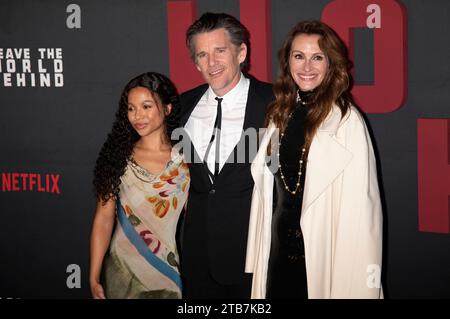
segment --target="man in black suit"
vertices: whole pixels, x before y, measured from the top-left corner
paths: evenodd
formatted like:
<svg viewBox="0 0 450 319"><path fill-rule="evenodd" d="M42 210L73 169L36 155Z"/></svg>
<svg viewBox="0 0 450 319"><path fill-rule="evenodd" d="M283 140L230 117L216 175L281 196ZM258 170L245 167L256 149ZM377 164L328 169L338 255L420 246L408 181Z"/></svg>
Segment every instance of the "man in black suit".
<svg viewBox="0 0 450 319"><path fill-rule="evenodd" d="M182 108L182 123L187 133L192 152L187 152L190 158L191 187L182 232L181 268L186 298L250 298L252 276L244 272L250 206L253 187L253 182L250 172L250 164L256 152L256 148L249 147L257 140L255 132L264 126L265 109L273 97L271 86L243 73L248 65L249 35L245 27L235 18L226 14L205 13L187 29L187 44L196 67L205 79L206 83L181 95Z"/></svg>

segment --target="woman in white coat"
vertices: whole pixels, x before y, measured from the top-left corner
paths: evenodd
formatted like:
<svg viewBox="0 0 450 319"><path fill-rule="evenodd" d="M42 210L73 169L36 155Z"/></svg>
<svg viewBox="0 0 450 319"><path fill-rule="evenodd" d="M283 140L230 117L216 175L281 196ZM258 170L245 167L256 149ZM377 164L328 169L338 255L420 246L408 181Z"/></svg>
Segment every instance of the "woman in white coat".
<svg viewBox="0 0 450 319"><path fill-rule="evenodd" d="M279 53L280 74L274 85L275 101L269 107L266 117L267 130L261 141L260 148L251 168L255 183L252 202L247 252L246 271L253 274L252 298L382 298L382 290L380 281L382 256L382 213L373 148L363 117L354 106L350 91L350 66L345 45L332 29L319 21L299 22L289 33Z"/></svg>

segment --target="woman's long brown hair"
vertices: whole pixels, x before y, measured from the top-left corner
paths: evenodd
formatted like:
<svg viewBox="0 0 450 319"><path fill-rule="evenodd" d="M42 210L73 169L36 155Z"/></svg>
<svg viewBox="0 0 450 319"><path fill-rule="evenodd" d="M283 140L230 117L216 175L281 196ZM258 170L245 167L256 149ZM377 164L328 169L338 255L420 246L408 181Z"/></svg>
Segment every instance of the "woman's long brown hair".
<svg viewBox="0 0 450 319"><path fill-rule="evenodd" d="M279 75L273 86L275 101L269 105L265 121L267 127L270 122L274 123L281 133L285 130L287 123L288 116L295 107L298 87L291 76L289 69L289 60L291 53L292 44L296 36L303 34L320 36L319 42L319 46L328 60L328 70L321 84L314 90L314 94L308 107L308 110L305 123L305 137L306 149L309 150L312 139L321 123L323 122L331 111L334 103L340 108L343 117L349 109L353 101L350 91L351 85L351 77L348 70L351 68L351 63L348 58L348 52L346 46L333 29L319 21L305 21L297 24L289 33L282 47L278 52L279 66ZM268 150L270 153L270 146Z"/></svg>

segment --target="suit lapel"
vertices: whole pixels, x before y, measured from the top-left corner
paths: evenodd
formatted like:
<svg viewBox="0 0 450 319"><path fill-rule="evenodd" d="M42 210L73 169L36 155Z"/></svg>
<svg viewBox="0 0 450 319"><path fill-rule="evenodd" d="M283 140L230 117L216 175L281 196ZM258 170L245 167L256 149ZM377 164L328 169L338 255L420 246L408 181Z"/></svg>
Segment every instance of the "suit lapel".
<svg viewBox="0 0 450 319"><path fill-rule="evenodd" d="M183 127L185 126L191 114L195 108L201 98L208 88L208 85L204 84L206 85L202 85L194 90L184 94L182 98L182 105L183 109L180 120Z"/></svg>
<svg viewBox="0 0 450 319"><path fill-rule="evenodd" d="M258 131L264 120L265 115L261 107L265 102L261 100L256 89L256 83L254 78L249 77L250 82L247 101L246 106L243 127L243 132L238 142L233 149L219 174L219 175L232 167L229 164L237 163L235 162L238 150L239 145L245 142L244 140L245 136L244 131L250 128L255 128L258 137ZM245 147L246 154L249 148ZM253 160L252 158L248 158L249 162ZM250 143L254 143L251 140Z"/></svg>
<svg viewBox="0 0 450 319"><path fill-rule="evenodd" d="M265 103L261 99L260 95L257 94L256 85L255 80L251 77L249 78L250 82L248 96L247 101L244 121L243 128L244 131L251 127L258 129L261 125L261 124L257 115L258 115L262 108L258 109ZM265 114L262 114L264 119Z"/></svg>
<svg viewBox="0 0 450 319"><path fill-rule="evenodd" d="M208 174L209 171L207 165L203 161L198 154L194 145L186 132L185 136L189 138L187 150L190 152L189 157L190 161L189 162L190 170L197 171L196 176L201 176L202 184L209 188L212 184ZM199 101L208 88L208 85L205 84L190 92L188 92L189 95L182 99L182 105L184 109L181 115L180 120L182 126L184 127L193 111L197 105Z"/></svg>

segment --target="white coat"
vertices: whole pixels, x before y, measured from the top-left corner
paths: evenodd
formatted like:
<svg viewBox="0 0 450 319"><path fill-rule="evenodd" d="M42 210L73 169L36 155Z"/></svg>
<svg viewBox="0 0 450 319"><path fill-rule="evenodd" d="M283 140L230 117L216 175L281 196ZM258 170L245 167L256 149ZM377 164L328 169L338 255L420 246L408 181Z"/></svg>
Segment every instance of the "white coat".
<svg viewBox="0 0 450 319"><path fill-rule="evenodd" d="M365 123L360 113L352 106L343 119L339 108L335 105L327 118L320 126L312 141L308 155L300 225L304 237L305 257L309 298L384 298L380 282L382 255L382 213L373 148ZM276 130L272 123L261 141L260 148L251 166L251 171L255 184L253 192L248 239L246 266L246 272L253 273L252 298L265 298L268 262L270 252L273 190L274 177L266 164L266 150L271 137Z"/></svg>

